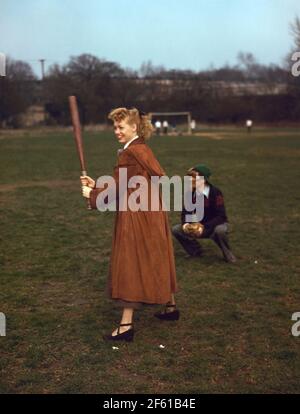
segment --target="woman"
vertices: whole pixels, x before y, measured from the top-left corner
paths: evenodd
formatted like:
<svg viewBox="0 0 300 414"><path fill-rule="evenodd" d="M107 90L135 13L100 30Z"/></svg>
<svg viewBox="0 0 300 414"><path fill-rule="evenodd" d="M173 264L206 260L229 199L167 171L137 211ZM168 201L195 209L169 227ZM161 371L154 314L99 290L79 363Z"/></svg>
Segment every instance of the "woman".
<svg viewBox="0 0 300 414"><path fill-rule="evenodd" d="M156 317L162 320L179 320L179 312L176 308L174 297L176 290L176 277L172 239L166 212L161 210L157 211L132 211L128 207L127 211L121 211L117 208L108 282L109 297L123 307L123 312L120 325L110 334L105 336L105 340L121 340L132 341L134 336L133 321L133 312L142 304L166 304L164 311L156 313ZM114 176L118 190L120 168L126 168L128 182L132 176L141 176L145 178L150 188L151 176L161 176L165 174L150 148L146 145L145 140L151 137L153 128L148 116L136 109L118 108L109 113L109 119L113 121L115 134L118 141L124 145L123 152L119 151L118 162L114 170ZM81 177L83 196L90 199L91 206L95 209L97 196L104 188L95 188L95 181L86 175ZM136 190L131 188L127 190L126 198ZM117 202L121 200L118 194Z"/></svg>

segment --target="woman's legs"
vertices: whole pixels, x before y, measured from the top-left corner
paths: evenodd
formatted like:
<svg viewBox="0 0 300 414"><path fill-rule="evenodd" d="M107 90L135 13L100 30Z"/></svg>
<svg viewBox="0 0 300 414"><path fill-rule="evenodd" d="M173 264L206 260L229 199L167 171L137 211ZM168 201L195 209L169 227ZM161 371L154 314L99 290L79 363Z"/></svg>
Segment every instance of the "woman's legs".
<svg viewBox="0 0 300 414"><path fill-rule="evenodd" d="M121 320L120 325L127 324L132 324L133 319L133 315L134 309L132 308L124 308ZM133 328L129 325L127 326L121 326L115 330L112 334L112 336L123 333L128 330Z"/></svg>
<svg viewBox="0 0 300 414"><path fill-rule="evenodd" d="M121 320L119 328L115 329L112 334L112 336L113 336L124 333L125 332L132 328L134 309L132 308L123 308L123 311ZM162 314L168 313L170 312L174 312L176 305L174 294L172 294L170 300L167 305L169 306L165 308L165 310ZM124 324L129 324L126 326L120 326Z"/></svg>
<svg viewBox="0 0 300 414"><path fill-rule="evenodd" d="M172 293L170 301L166 304L163 311L154 313L154 316L161 320L178 320L180 316L180 313L178 309L176 309L176 305L174 295Z"/></svg>
<svg viewBox="0 0 300 414"><path fill-rule="evenodd" d="M174 294L171 295L171 299L168 303L169 306L167 307L165 311L168 312L173 312L176 306L176 304Z"/></svg>

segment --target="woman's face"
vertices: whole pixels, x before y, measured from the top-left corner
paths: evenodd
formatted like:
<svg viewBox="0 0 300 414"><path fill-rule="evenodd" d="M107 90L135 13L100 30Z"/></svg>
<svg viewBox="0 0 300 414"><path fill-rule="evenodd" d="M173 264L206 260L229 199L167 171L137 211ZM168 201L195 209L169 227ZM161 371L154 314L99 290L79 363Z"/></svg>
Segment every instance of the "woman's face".
<svg viewBox="0 0 300 414"><path fill-rule="evenodd" d="M125 120L119 121L115 121L114 124L114 132L119 142L125 144L137 135L137 129L136 124L129 124L125 118Z"/></svg>

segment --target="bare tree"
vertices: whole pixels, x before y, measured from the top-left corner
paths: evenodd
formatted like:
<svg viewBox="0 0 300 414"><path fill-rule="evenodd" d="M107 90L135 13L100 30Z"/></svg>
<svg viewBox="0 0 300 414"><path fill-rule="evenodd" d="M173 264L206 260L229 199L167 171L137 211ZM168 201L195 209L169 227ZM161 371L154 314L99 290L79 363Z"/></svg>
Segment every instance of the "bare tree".
<svg viewBox="0 0 300 414"><path fill-rule="evenodd" d="M294 20L290 25L290 29L292 36L293 36L295 45L298 50L300 50L300 18L296 16Z"/></svg>
<svg viewBox="0 0 300 414"><path fill-rule="evenodd" d="M68 103L66 97L71 94L77 95L79 108L83 124L99 122L105 120L105 114L111 109L118 98L118 88L115 84L115 79L120 80L120 84L126 76L126 72L117 63L104 60L89 54L81 54L83 55L71 57L68 63L61 67L57 65L53 65L49 70L46 79L45 87L47 102L46 108L51 116L56 122L65 124L69 122L69 118Z"/></svg>
<svg viewBox="0 0 300 414"><path fill-rule="evenodd" d="M30 65L23 61L18 60L14 60L8 57L6 63L6 77L0 77L0 126L4 124L11 126L18 126L18 115L25 111L32 102L33 101L36 77L34 74Z"/></svg>
<svg viewBox="0 0 300 414"><path fill-rule="evenodd" d="M150 59L149 61L145 62L143 62L140 68L139 72L141 77L145 78L150 77L159 77L165 72L165 68L162 66L154 66Z"/></svg>

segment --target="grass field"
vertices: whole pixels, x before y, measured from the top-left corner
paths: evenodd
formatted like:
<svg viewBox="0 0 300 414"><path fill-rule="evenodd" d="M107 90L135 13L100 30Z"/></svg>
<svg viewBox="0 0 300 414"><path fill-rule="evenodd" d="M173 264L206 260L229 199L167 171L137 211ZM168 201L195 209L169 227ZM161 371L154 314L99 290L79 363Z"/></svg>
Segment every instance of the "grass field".
<svg viewBox="0 0 300 414"><path fill-rule="evenodd" d="M203 242L205 254L201 259L187 259L178 243L174 242L178 282L180 289L176 297L183 317L176 323L164 323L153 318L154 307L146 307L135 314L136 335L133 344L120 343L117 350L112 350L112 344L103 342L102 336L118 324L120 313L106 297L104 290L109 261L114 213L87 212L80 191L78 161L71 133L56 133L26 132L22 135L0 134L1 192L1 263L0 312L4 312L7 319L7 336L0 338L0 393L300 393L300 337L293 337L291 315L300 310L300 292L299 273L300 133L295 129L257 129L249 138L243 130L233 129L207 131L196 137L154 137L149 143L168 175L184 174L187 168L203 161L213 170L212 182L223 190L231 226L231 245L239 261L234 265L225 264L216 246L209 241ZM112 173L118 146L111 133L89 133L84 137L89 174L94 177ZM170 221L173 225L179 221L179 213L170 213Z"/></svg>

